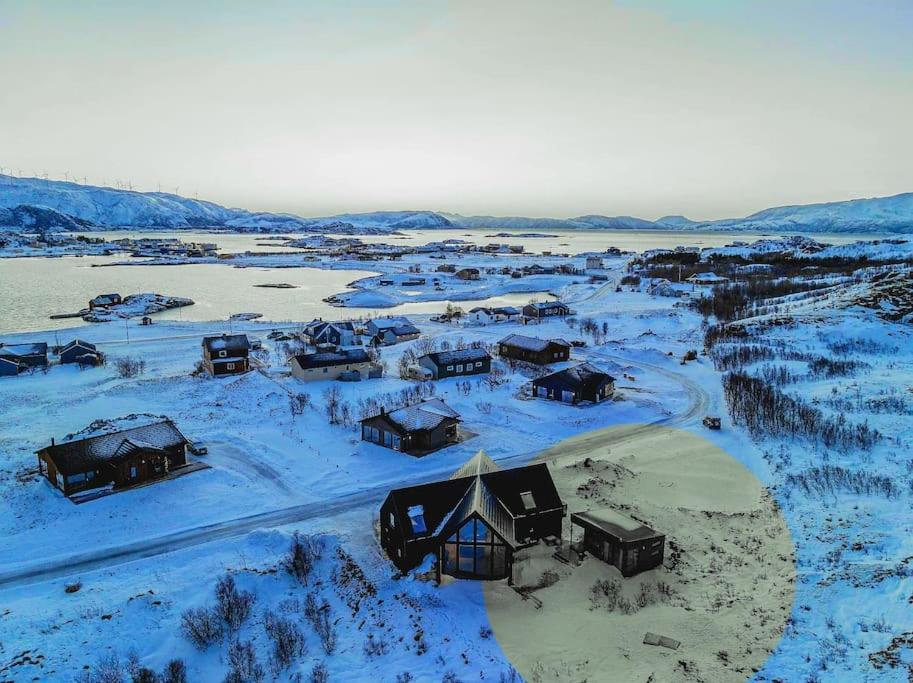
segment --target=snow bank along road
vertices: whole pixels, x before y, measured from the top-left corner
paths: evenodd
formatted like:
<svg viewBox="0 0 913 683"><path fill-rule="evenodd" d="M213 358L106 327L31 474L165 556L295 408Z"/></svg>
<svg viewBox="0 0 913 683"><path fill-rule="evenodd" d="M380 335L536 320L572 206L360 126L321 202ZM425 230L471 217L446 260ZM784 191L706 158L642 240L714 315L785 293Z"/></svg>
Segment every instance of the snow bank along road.
<svg viewBox="0 0 913 683"><path fill-rule="evenodd" d="M335 497L231 519L178 531L153 538L18 566L0 572L0 589L52 580L165 554L227 538L237 537L258 529L283 526L313 519L328 518L371 504L378 504L392 487L390 483ZM592 357L620 362L659 374L680 384L688 396L688 405L682 412L625 430L603 429L572 437L540 452L518 454L498 459L498 464L521 465L533 459L552 460L576 457L580 454L643 438L656 426L681 425L696 420L705 413L711 399L702 387L681 374L656 365L595 352ZM419 477L397 482L396 486L411 486L437 480L452 473L452 467L427 472Z"/></svg>

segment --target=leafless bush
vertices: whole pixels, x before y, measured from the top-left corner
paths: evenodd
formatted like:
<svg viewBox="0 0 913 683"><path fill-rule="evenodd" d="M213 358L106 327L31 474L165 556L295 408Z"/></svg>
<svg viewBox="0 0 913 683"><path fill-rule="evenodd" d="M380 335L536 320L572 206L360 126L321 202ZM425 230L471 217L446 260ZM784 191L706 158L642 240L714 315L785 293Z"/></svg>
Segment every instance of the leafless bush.
<svg viewBox="0 0 913 683"><path fill-rule="evenodd" d="M833 494L840 491L847 492L857 495L865 495L872 496L879 495L888 498L897 498L900 493L900 488L887 476L865 471L853 471L839 466L826 465L818 467L812 467L796 474L788 474L784 483L790 487L797 487L807 493L820 496Z"/></svg>
<svg viewBox="0 0 913 683"><path fill-rule="evenodd" d="M340 424L340 405L342 401L341 392L338 386L334 385L323 391L324 407L330 424Z"/></svg>
<svg viewBox="0 0 913 683"><path fill-rule="evenodd" d="M481 414L491 415L493 411L493 404L490 402L486 402L482 401L476 403L476 407Z"/></svg>
<svg viewBox="0 0 913 683"><path fill-rule="evenodd" d="M272 650L270 663L273 673L277 675L282 671L288 668L297 657L303 656L306 652L306 646L304 637L296 623L290 619L279 616L268 610L264 613L264 628L272 643Z"/></svg>
<svg viewBox="0 0 913 683"><path fill-rule="evenodd" d="M610 579L604 580L597 580L590 589L590 594L591 610L603 605L610 611L614 610L620 596L620 586L618 582Z"/></svg>
<svg viewBox="0 0 913 683"><path fill-rule="evenodd" d="M295 532L293 536L289 552L283 563L286 571L297 579L302 585L307 585L309 577L316 562L320 560L322 555L322 544L320 540L312 536L302 536Z"/></svg>
<svg viewBox="0 0 913 683"><path fill-rule="evenodd" d="M103 658L96 663L95 668L84 670L77 679L78 683L125 683L127 673L124 666L121 662L117 655L112 653Z"/></svg>
<svg viewBox="0 0 913 683"><path fill-rule="evenodd" d="M325 663L317 662L312 669L310 679L311 683L326 683L329 679L329 674Z"/></svg>
<svg viewBox="0 0 913 683"><path fill-rule="evenodd" d="M508 666L508 668L500 673L499 678L499 683L520 683L521 680L519 674L513 666Z"/></svg>
<svg viewBox="0 0 913 683"><path fill-rule="evenodd" d="M162 683L187 683L187 678L186 667L182 659L172 659L166 666L162 676Z"/></svg>
<svg viewBox="0 0 913 683"><path fill-rule="evenodd" d="M309 593L306 598L305 611L305 617L314 629L326 654L329 655L335 651L336 643L336 634L335 627L331 618L331 606L324 598L319 605L315 593Z"/></svg>
<svg viewBox="0 0 913 683"><path fill-rule="evenodd" d="M396 679L396 683L412 683L414 680L414 675L409 671L397 674Z"/></svg>
<svg viewBox="0 0 913 683"><path fill-rule="evenodd" d="M490 390L494 391L498 387L504 384L508 381L506 372L503 368L492 366L490 371L483 380Z"/></svg>
<svg viewBox="0 0 913 683"><path fill-rule="evenodd" d="M219 615L214 608L190 608L183 613L181 623L184 634L198 650L203 650L220 640L223 635L223 627Z"/></svg>
<svg viewBox="0 0 913 683"><path fill-rule="evenodd" d="M311 404L311 399L309 394L305 393L296 393L289 396L291 414L294 416L302 415Z"/></svg>
<svg viewBox="0 0 913 683"><path fill-rule="evenodd" d="M259 683L265 679L265 672L262 666L258 661L253 645L251 641L236 641L229 646L227 657L229 666L229 671L223 683Z"/></svg>
<svg viewBox="0 0 913 683"><path fill-rule="evenodd" d="M131 683L160 683L161 679L155 671L145 667L141 667L132 673L131 674Z"/></svg>
<svg viewBox="0 0 913 683"><path fill-rule="evenodd" d="M216 591L216 611L230 631L237 631L250 616L255 599L253 593L237 589L234 579L231 575L227 574L217 582Z"/></svg>
<svg viewBox="0 0 913 683"><path fill-rule="evenodd" d="M131 357L117 358L115 363L115 367L119 377L124 378L133 378L143 374L145 371L146 364L145 360Z"/></svg>
<svg viewBox="0 0 913 683"><path fill-rule="evenodd" d="M365 657L372 658L385 655L389 652L389 646L386 640L383 636L377 636L369 633L366 637L363 647Z"/></svg>
<svg viewBox="0 0 913 683"><path fill-rule="evenodd" d="M462 682L453 671L448 671L443 675L442 680L441 678L442 683L462 683Z"/></svg>

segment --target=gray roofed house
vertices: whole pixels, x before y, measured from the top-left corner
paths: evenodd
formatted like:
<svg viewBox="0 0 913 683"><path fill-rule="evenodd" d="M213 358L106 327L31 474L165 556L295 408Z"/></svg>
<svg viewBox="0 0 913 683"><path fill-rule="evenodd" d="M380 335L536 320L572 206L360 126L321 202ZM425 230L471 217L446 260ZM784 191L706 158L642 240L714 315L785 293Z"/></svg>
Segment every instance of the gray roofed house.
<svg viewBox="0 0 913 683"><path fill-rule="evenodd" d="M102 294L95 297L89 301L89 306L90 310L97 308L106 308L112 306L122 304L122 298L120 294L116 293L110 293L108 294Z"/></svg>
<svg viewBox="0 0 913 683"><path fill-rule="evenodd" d="M166 419L135 427L57 443L52 440L51 444L37 452L41 474L66 495L106 486L123 487L162 477L175 468L186 464L185 448L189 442L171 420Z"/></svg>
<svg viewBox="0 0 913 683"><path fill-rule="evenodd" d="M438 379L488 373L491 369L491 357L485 348L470 348L430 353L419 358L418 362L420 366L429 370L433 379Z"/></svg>
<svg viewBox="0 0 913 683"><path fill-rule="evenodd" d="M361 420L362 440L414 455L424 455L456 442L459 438L458 425L461 420L459 414L451 408L441 399L434 398L388 412L382 409L380 414Z"/></svg>
<svg viewBox="0 0 913 683"><path fill-rule="evenodd" d="M15 362L24 367L46 367L48 364L48 344L44 342L26 343L10 344L0 343L0 357Z"/></svg>
<svg viewBox="0 0 913 683"><path fill-rule="evenodd" d="M366 330L375 345L390 345L415 339L420 336L420 330L406 318L401 316L371 319L367 324Z"/></svg>
<svg viewBox="0 0 913 683"><path fill-rule="evenodd" d="M614 391L614 378L588 362L584 362L575 366L533 380L533 392L536 397L576 404L582 401L597 403L608 399Z"/></svg>
<svg viewBox="0 0 913 683"><path fill-rule="evenodd" d="M524 317L532 320L540 320L544 318L559 316L566 316L571 314L570 308L565 304L559 301L549 301L545 302L534 302L523 307L523 313Z"/></svg>
<svg viewBox="0 0 913 683"><path fill-rule="evenodd" d="M382 373L382 367L373 361L370 355L363 348L337 351L302 354L293 357L290 362L292 375L299 379L308 380L329 380L333 379L354 380L380 377Z"/></svg>
<svg viewBox="0 0 913 683"><path fill-rule="evenodd" d="M541 365L569 360L572 345L563 339L551 339L547 340L523 335L513 334L501 339L498 343L498 352L501 357L514 360Z"/></svg>

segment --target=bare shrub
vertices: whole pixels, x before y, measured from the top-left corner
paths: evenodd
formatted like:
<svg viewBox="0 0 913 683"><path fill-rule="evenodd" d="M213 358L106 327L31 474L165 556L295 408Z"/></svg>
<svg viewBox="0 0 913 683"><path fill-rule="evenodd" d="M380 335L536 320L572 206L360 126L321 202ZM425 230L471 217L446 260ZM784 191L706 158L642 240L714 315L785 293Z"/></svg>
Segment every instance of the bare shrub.
<svg viewBox="0 0 913 683"><path fill-rule="evenodd" d="M77 679L78 683L125 683L127 673L124 666L121 662L117 655L112 653L99 660L94 667L83 672Z"/></svg>
<svg viewBox="0 0 913 683"><path fill-rule="evenodd" d="M311 404L311 399L309 394L305 393L296 393L289 396L291 414L294 416L302 415Z"/></svg>
<svg viewBox="0 0 913 683"><path fill-rule="evenodd" d="M236 641L229 646L227 657L229 666L229 671L223 683L259 683L265 679L265 671L258 661L251 641Z"/></svg>
<svg viewBox="0 0 913 683"><path fill-rule="evenodd" d="M145 372L146 362L142 359L138 359L131 357L118 358L115 363L115 367L119 377L124 378L132 378L141 375Z"/></svg>
<svg viewBox="0 0 913 683"><path fill-rule="evenodd" d="M255 599L253 593L237 589L234 578L227 574L217 582L216 591L216 611L230 631L237 631L240 627L250 616Z"/></svg>
<svg viewBox="0 0 913 683"><path fill-rule="evenodd" d="M187 683L187 673L186 666L182 659L172 659L166 666L161 678L162 683Z"/></svg>
<svg viewBox="0 0 913 683"><path fill-rule="evenodd" d="M183 613L181 623L184 634L198 650L203 650L222 639L223 633L223 626L219 615L214 608L190 608Z"/></svg>
<svg viewBox="0 0 913 683"><path fill-rule="evenodd" d="M319 539L312 536L301 536L295 531L289 551L283 563L287 572L293 576L303 585L307 585L309 577L316 562L320 560L322 555L322 544Z"/></svg>
<svg viewBox="0 0 913 683"><path fill-rule="evenodd" d="M315 593L309 593L306 598L305 609L305 616L314 629L326 654L331 654L335 651L336 645L336 634L335 627L331 619L331 606L324 598L319 605Z"/></svg>
<svg viewBox="0 0 913 683"><path fill-rule="evenodd" d="M317 662L312 669L310 679L311 683L326 683L329 679L329 674L325 663Z"/></svg>
<svg viewBox="0 0 913 683"><path fill-rule="evenodd" d="M131 674L131 683L160 683L161 679L155 671L145 667L141 667Z"/></svg>
<svg viewBox="0 0 913 683"><path fill-rule="evenodd" d="M264 624L265 630L272 643L272 649L270 663L272 671L277 675L291 665L295 658L303 656L306 652L306 646L304 637L296 623L287 618L279 616L268 610L264 613Z"/></svg>
<svg viewBox="0 0 913 683"><path fill-rule="evenodd" d="M604 580L597 580L590 589L590 595L591 609L595 609L603 605L610 611L614 610L620 596L620 586L618 582L610 579Z"/></svg>
<svg viewBox="0 0 913 683"><path fill-rule="evenodd" d="M389 646L386 640L383 636L376 636L373 634L367 634L363 647L364 653L368 658L372 658L385 655L389 652Z"/></svg>
<svg viewBox="0 0 913 683"><path fill-rule="evenodd" d="M795 474L788 474L785 482L788 487L798 487L806 493L820 496L829 495L842 491L858 495L880 495L890 499L898 497L900 493L900 489L894 481L887 476L866 471L853 471L840 466L824 465L810 468Z"/></svg>

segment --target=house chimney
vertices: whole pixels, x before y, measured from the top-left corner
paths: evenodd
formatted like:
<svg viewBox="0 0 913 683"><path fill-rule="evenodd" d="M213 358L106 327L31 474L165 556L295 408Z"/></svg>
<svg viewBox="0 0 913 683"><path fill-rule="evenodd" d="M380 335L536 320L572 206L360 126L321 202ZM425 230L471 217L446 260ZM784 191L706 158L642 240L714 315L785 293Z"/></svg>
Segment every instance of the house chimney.
<svg viewBox="0 0 913 683"><path fill-rule="evenodd" d="M380 410L380 414L383 415L385 414L385 407L381 406Z"/></svg>
<svg viewBox="0 0 913 683"><path fill-rule="evenodd" d="M51 446L53 447L55 444L55 438L53 437L51 437Z"/></svg>

